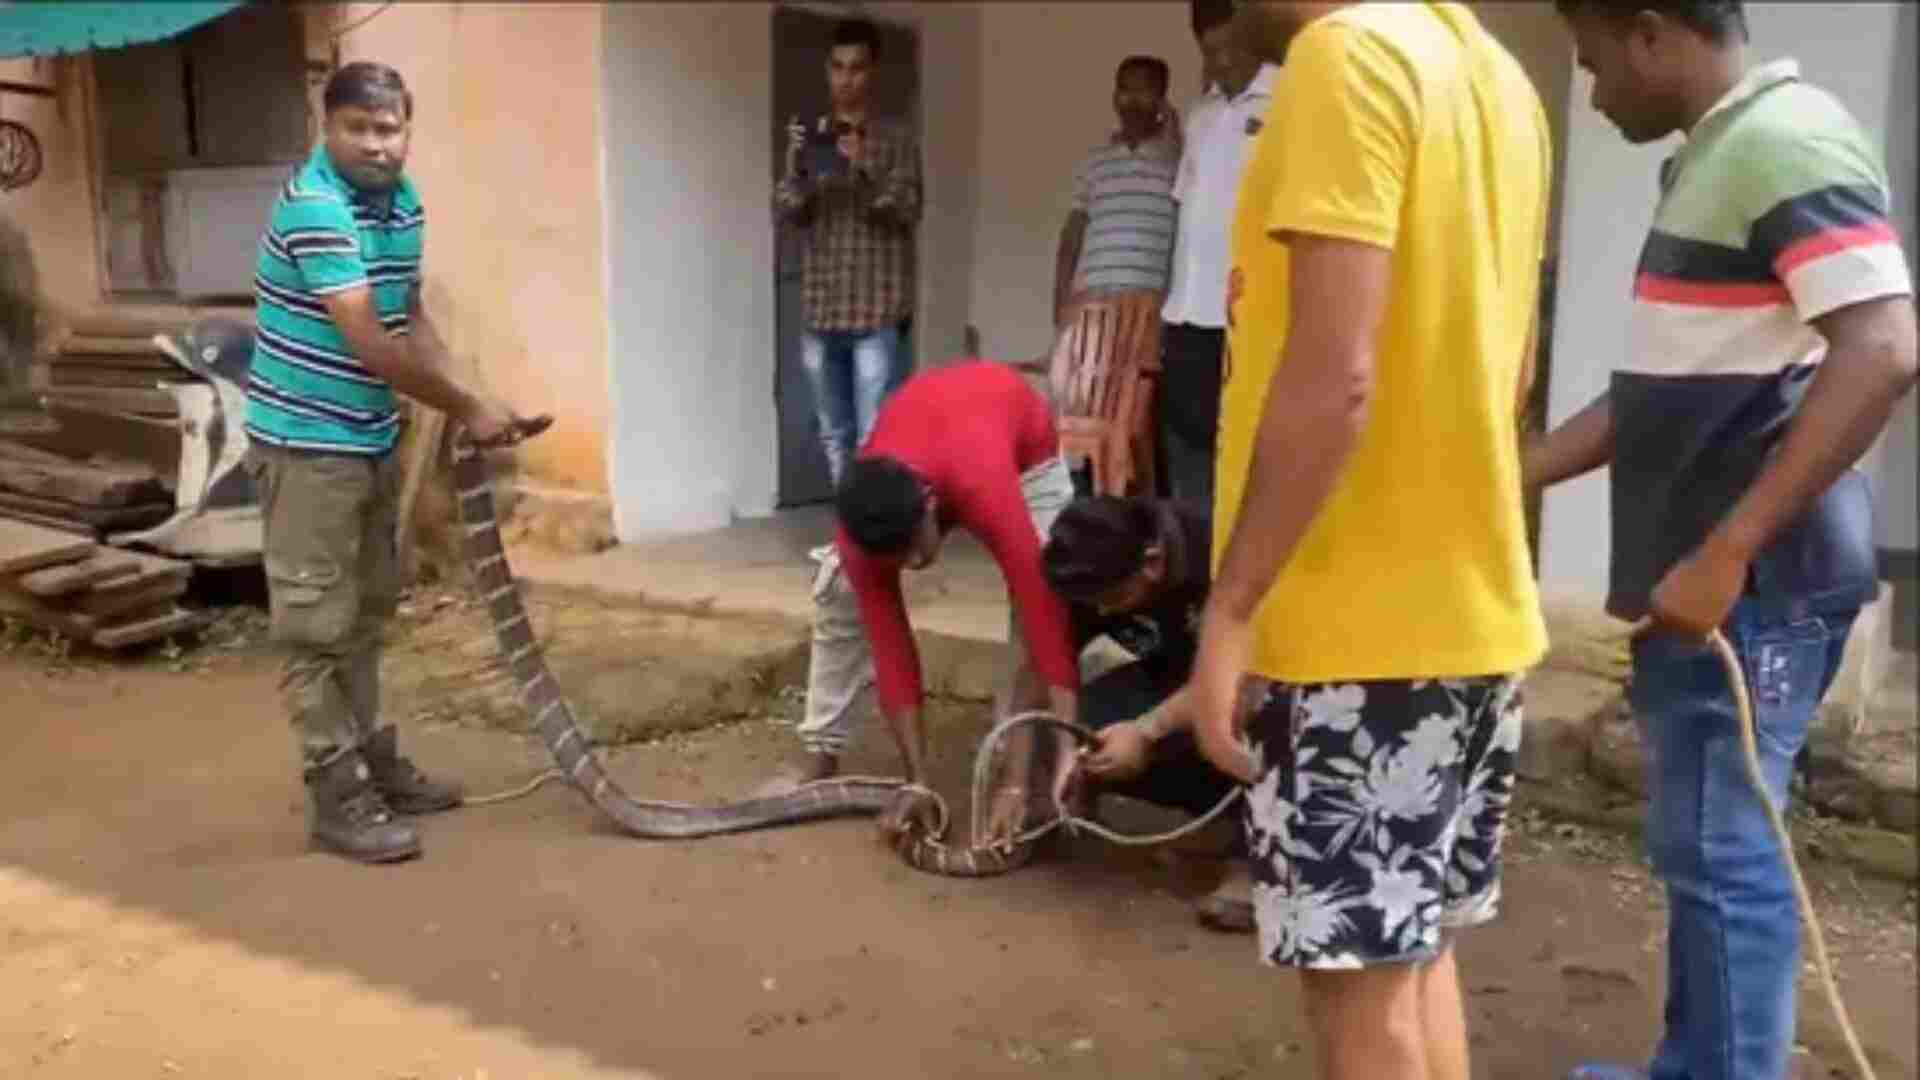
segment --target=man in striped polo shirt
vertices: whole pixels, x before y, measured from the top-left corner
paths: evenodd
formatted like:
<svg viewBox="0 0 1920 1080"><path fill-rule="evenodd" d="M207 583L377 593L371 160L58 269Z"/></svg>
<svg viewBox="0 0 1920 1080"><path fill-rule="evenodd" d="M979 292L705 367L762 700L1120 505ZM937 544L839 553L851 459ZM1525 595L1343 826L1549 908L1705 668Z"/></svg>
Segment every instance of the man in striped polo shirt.
<svg viewBox="0 0 1920 1080"><path fill-rule="evenodd" d="M1888 215L1889 187L1879 150L1833 96L1802 81L1792 59L1750 66L1740 0L1558 0L1593 83L1592 104L1636 144L1683 132L1687 138L1661 168L1659 206L1636 273L1631 341L1606 394L1528 449L1523 468L1530 484L1552 484L1610 464L1612 495L1610 613L1649 625L1634 642L1631 699L1650 747L1647 849L1670 899L1666 1025L1648 1072L1658 1080L1781 1080L1794 1042L1799 929L1791 882L1760 800L1747 787L1732 692L1703 638L1717 627L1738 651L1752 690L1758 744L1772 802L1784 806L1792 762L1837 668L1856 613L1878 588L1867 479L1855 467L1916 377L1911 273ZM1649 1075L1634 1068L1583 1066L1573 1076L1598 1080Z"/></svg>
<svg viewBox="0 0 1920 1080"><path fill-rule="evenodd" d="M315 840L325 847L363 862L391 861L419 854L418 835L393 814L431 812L459 804L459 789L426 778L398 750L395 729L379 719L378 669L380 625L393 613L400 587L396 555L398 468L392 452L399 428L395 391L448 414L480 445L506 445L542 426L449 379L446 349L420 304L423 207L403 168L410 135L411 97L397 72L383 65L355 62L336 71L324 89L325 138L276 200L258 254L255 287L257 324L245 426L265 523L264 558L269 588L273 639L291 649L280 688L299 742Z"/></svg>
<svg viewBox="0 0 1920 1080"><path fill-rule="evenodd" d="M1069 305L1077 298L1137 290L1166 292L1177 223L1173 193L1181 154L1178 125L1168 104L1169 70L1163 59L1131 55L1118 66L1112 103L1121 127L1107 142L1090 152L1075 174L1071 209L1059 235L1054 292L1055 326L1062 325Z"/></svg>

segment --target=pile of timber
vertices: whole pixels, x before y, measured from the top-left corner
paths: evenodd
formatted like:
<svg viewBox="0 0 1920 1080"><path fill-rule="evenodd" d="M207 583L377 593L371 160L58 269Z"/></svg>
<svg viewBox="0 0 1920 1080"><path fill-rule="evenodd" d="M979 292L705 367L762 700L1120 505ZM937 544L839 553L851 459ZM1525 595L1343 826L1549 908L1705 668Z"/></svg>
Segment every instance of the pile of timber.
<svg viewBox="0 0 1920 1080"><path fill-rule="evenodd" d="M104 534L148 528L165 521L174 511L174 499L151 466L99 457L82 462L17 442L0 440L0 516L78 534L88 539L98 539Z"/></svg>
<svg viewBox="0 0 1920 1080"><path fill-rule="evenodd" d="M158 387L163 382L196 382L203 381L168 358L152 341L153 334L177 328L179 322L114 314L77 316L65 327L47 357L46 395L52 402L72 408L161 420L177 419L177 408L171 395Z"/></svg>
<svg viewBox="0 0 1920 1080"><path fill-rule="evenodd" d="M117 649L193 630L205 624L206 614L182 609L177 602L187 589L192 569L190 563L122 549L102 547L76 534L0 517L0 613L105 649Z"/></svg>

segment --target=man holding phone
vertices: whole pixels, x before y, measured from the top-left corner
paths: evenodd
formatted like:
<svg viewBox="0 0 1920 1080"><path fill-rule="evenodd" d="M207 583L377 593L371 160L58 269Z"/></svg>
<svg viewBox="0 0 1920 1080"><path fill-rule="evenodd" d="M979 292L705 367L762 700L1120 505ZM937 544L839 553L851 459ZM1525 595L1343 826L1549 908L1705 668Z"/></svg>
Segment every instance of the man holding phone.
<svg viewBox="0 0 1920 1080"><path fill-rule="evenodd" d="M853 451L866 440L882 401L907 374L901 355L904 325L913 314L916 291L913 243L922 205L918 143L905 123L871 115L870 88L881 44L876 26L865 20L845 20L836 26L827 66L831 110L807 123L795 115L789 124L785 171L773 198L780 220L806 230L803 269L803 365L810 381L830 475L837 486Z"/></svg>

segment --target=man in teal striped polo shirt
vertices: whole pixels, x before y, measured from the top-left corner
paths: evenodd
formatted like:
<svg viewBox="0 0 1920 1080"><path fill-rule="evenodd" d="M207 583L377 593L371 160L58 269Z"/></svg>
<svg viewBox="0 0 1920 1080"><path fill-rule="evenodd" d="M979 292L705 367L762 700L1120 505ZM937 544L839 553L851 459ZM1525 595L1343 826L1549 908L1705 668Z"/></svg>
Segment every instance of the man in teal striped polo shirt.
<svg viewBox="0 0 1920 1080"><path fill-rule="evenodd" d="M1592 104L1636 144L1686 134L1661 171L1656 215L1632 283L1633 327L1605 394L1527 450L1523 466L1530 483L1543 486L1610 465L1612 526L1609 612L1648 627L1634 642L1630 699L1649 747L1646 848L1670 901L1664 1030L1647 1068L1589 1064L1574 1071L1576 1080L1785 1080L1794 1041L1800 934L1791 880L1760 799L1746 782L1733 690L1703 638L1719 629L1738 653L1749 685L1768 800L1784 807L1794 758L1835 675L1856 614L1877 589L1868 481L1856 466L1916 377L1912 272L1889 217L1890 187L1879 149L1834 96L1804 81L1792 59L1751 64L1741 0L1558 0L1592 83Z"/></svg>
<svg viewBox="0 0 1920 1080"><path fill-rule="evenodd" d="M403 172L411 125L411 97L398 73L383 65L355 62L335 72L324 91L325 140L280 192L259 247L255 285L257 327L245 426L265 523L264 550L274 640L291 649L280 688L300 745L313 836L322 846L357 860L383 863L420 854L418 836L394 814L439 811L459 804L459 789L429 779L398 752L396 730L379 718L378 665L381 624L394 612L400 587L396 550L399 478L393 451L399 427L396 391L443 412L480 445L508 445L536 427L499 403L458 385L449 378L446 348L422 308L420 286L424 214L417 193Z"/></svg>

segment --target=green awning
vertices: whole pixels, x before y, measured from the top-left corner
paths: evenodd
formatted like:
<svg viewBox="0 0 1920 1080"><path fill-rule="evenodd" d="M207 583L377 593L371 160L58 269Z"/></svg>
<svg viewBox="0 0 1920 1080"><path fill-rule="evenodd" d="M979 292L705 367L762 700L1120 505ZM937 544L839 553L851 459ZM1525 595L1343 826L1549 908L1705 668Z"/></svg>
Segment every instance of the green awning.
<svg viewBox="0 0 1920 1080"><path fill-rule="evenodd" d="M247 0L136 0L120 3L90 2L86 0L0 0L0 59L71 54L165 40L233 10Z"/></svg>

